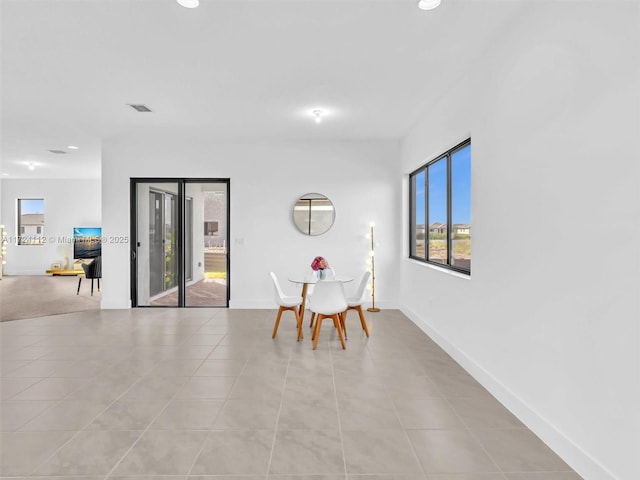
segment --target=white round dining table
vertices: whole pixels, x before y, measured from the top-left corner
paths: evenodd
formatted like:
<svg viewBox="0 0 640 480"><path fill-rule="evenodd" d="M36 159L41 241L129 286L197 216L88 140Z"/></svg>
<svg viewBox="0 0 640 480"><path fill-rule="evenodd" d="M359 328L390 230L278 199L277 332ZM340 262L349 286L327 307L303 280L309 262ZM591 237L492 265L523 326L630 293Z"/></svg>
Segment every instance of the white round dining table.
<svg viewBox="0 0 640 480"><path fill-rule="evenodd" d="M293 283L302 284L302 289L301 294L302 298L302 302L299 309L299 316L302 322L304 316L307 293L308 284L315 284L321 281L340 281L343 283L347 283L353 281L353 277L342 275L336 275L329 278L319 279L314 273L307 273L305 274L291 276L287 279Z"/></svg>

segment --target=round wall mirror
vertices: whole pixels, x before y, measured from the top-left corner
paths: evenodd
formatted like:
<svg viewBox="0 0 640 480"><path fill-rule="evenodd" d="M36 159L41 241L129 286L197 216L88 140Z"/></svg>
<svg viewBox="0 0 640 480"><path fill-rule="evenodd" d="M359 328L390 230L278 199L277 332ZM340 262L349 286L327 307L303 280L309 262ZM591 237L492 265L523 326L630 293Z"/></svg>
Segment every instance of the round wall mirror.
<svg viewBox="0 0 640 480"><path fill-rule="evenodd" d="M293 221L297 228L304 234L313 236L322 234L328 231L333 225L335 218L335 209L332 203L326 196L316 193L308 193L300 197L296 202L293 208Z"/></svg>

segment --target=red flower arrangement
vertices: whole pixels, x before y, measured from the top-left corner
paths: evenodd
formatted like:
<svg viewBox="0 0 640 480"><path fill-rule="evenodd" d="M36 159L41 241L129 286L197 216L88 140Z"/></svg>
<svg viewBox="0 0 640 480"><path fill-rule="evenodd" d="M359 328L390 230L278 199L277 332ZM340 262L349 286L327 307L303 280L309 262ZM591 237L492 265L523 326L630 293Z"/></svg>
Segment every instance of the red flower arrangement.
<svg viewBox="0 0 640 480"><path fill-rule="evenodd" d="M311 267L314 271L323 270L330 267L327 260L321 256L316 256L318 257L315 257L311 265Z"/></svg>

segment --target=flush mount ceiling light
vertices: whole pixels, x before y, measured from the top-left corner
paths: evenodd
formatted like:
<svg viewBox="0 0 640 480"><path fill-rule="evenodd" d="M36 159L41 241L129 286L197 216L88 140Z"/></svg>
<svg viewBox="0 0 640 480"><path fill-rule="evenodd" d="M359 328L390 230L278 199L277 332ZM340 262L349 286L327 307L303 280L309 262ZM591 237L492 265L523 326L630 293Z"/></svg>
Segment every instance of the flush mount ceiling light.
<svg viewBox="0 0 640 480"><path fill-rule="evenodd" d="M430 10L434 9L440 5L441 1L442 0L420 0L418 6L420 9L425 10Z"/></svg>
<svg viewBox="0 0 640 480"><path fill-rule="evenodd" d="M195 8L199 6L199 0L177 0L177 3L182 6L186 8Z"/></svg>
<svg viewBox="0 0 640 480"><path fill-rule="evenodd" d="M80 148L79 147L72 145L68 145L67 148L72 150L76 150Z"/></svg>
<svg viewBox="0 0 640 480"><path fill-rule="evenodd" d="M318 109L314 109L312 112L313 117L314 115L314 120L316 124L318 124L322 122L322 117L324 113L322 110Z"/></svg>
<svg viewBox="0 0 640 480"><path fill-rule="evenodd" d="M50 149L49 152L53 154L57 154L61 155L63 154L67 154L67 152L63 150L55 149Z"/></svg>

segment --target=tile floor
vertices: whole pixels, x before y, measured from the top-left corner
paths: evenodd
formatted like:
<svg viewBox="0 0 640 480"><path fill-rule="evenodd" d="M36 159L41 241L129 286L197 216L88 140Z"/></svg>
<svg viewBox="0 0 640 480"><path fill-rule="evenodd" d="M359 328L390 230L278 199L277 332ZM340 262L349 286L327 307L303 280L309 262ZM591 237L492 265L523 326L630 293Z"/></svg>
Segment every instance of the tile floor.
<svg viewBox="0 0 640 480"><path fill-rule="evenodd" d="M193 477L210 480L311 480L401 480L579 480L579 476L490 395L398 310L369 314L371 338L364 337L355 314L348 319L349 335L346 352L341 350L333 325L325 321L317 351L311 349L309 328L305 326L305 341L297 342L293 319L286 313L275 341L270 338L276 310L176 309L141 309L122 311L93 311L0 323L2 349L1 472L2 477L71 477L75 480L184 480Z"/></svg>

